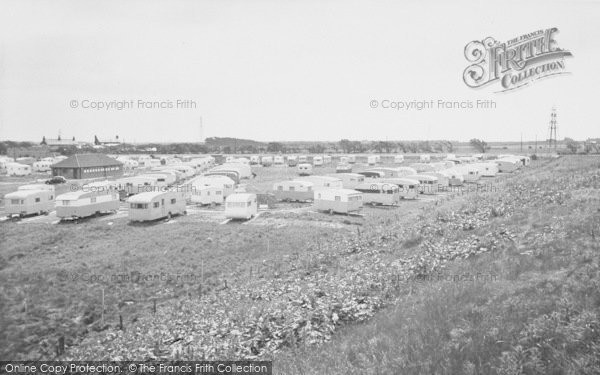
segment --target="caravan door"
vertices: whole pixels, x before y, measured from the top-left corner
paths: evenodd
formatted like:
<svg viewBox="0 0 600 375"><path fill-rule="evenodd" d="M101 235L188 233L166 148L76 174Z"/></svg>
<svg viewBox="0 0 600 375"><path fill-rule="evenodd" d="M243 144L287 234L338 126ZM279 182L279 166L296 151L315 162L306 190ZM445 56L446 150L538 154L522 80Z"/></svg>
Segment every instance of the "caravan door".
<svg viewBox="0 0 600 375"><path fill-rule="evenodd" d="M160 200L161 213L161 217L164 217L168 215L167 211L166 210L165 204L165 200L166 199L162 198Z"/></svg>

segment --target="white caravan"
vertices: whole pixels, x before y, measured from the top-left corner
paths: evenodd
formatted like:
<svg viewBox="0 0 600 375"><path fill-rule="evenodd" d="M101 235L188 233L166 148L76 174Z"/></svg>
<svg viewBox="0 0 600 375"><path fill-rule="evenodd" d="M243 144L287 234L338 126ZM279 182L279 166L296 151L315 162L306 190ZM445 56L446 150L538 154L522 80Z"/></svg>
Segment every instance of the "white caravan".
<svg viewBox="0 0 600 375"><path fill-rule="evenodd" d="M227 197L225 203L225 214L226 218L235 219L250 219L258 213L257 197L255 194L247 193L236 193L238 194L233 194Z"/></svg>

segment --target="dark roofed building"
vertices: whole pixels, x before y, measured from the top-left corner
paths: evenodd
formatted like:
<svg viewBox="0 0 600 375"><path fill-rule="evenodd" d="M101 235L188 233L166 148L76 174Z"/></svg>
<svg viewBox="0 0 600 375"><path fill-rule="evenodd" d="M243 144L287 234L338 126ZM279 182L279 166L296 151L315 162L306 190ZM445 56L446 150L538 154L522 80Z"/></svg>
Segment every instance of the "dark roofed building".
<svg viewBox="0 0 600 375"><path fill-rule="evenodd" d="M69 179L81 179L107 177L118 177L123 175L123 163L115 159L102 154L75 154L51 166L53 176L63 176Z"/></svg>

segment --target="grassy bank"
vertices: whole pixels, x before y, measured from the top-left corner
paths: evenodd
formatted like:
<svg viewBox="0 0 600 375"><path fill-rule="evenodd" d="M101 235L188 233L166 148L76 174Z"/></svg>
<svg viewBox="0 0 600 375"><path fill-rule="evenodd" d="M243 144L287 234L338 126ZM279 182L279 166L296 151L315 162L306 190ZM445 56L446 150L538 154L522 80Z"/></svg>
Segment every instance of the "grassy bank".
<svg viewBox="0 0 600 375"><path fill-rule="evenodd" d="M365 325L347 327L334 340L317 348L304 348L287 352L276 358L276 368L280 374L558 374L596 374L600 372L600 175L598 159L566 158L548 164L506 184L500 200L504 206L513 206L514 212L507 217L499 215L475 230L476 239L483 243L490 232L498 229L512 235L509 241L498 242L493 250L471 258L455 261L442 271L432 273L432 277L416 278L399 284L397 301Z"/></svg>

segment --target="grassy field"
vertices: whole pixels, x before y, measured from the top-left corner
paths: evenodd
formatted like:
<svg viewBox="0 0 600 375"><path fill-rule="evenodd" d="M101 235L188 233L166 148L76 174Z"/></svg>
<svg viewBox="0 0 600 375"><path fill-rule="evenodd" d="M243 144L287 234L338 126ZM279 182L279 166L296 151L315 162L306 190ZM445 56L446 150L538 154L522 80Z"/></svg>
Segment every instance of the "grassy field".
<svg viewBox="0 0 600 375"><path fill-rule="evenodd" d="M535 161L532 167L493 179L495 191L445 195L437 199L403 203L396 209L366 208L363 217L330 216L306 210L283 209L266 212L250 222L221 225L205 216L191 215L148 225L129 225L125 217L108 217L72 225L1 223L0 276L0 358L44 359L259 358L273 359L278 374L416 373L593 373L598 370L600 297L597 237L600 233L600 162L597 158L565 157L559 159ZM248 183L248 191L264 191L291 173L287 168L256 168L257 178Z"/></svg>

